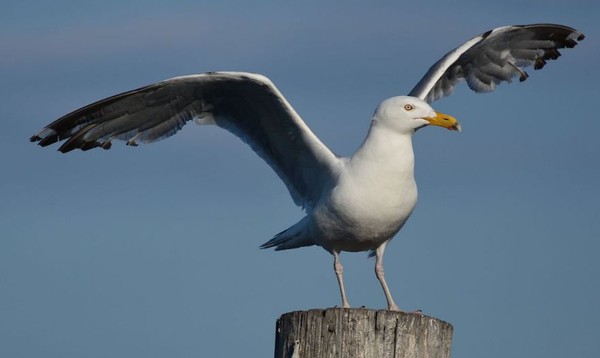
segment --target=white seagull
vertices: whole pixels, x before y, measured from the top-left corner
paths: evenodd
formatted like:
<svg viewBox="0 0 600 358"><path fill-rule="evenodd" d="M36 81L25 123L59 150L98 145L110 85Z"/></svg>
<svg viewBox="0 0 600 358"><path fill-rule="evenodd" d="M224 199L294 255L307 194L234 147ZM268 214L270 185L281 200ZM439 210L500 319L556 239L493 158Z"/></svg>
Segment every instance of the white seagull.
<svg viewBox="0 0 600 358"><path fill-rule="evenodd" d="M427 104L452 93L456 85L463 80L476 92L492 91L500 82L509 82L516 76L521 82L529 76L522 68L533 65L536 70L560 56L558 49L573 47L585 37L581 32L567 26L551 24L534 24L499 27L475 37L448 53L433 65L408 96L392 97L381 102L375 110L366 139L351 157L344 158L336 155L318 139L270 80L263 75L238 72L214 72L173 78L104 99L69 113L48 125L29 139L43 146L65 140L58 150L64 153L75 149L110 148L114 139L123 140L130 146L156 141L173 135L191 120L201 125L212 124L226 129L248 144L282 179L296 204L305 210L305 217L260 247L281 250L318 245L332 254L343 307L350 308L344 288L340 252L368 251L376 257L375 273L385 293L388 310L399 310L384 279L383 257L386 246L411 215L417 201L412 138L417 129L430 125L440 126L452 130L460 130L460 125L453 117L435 111Z"/></svg>

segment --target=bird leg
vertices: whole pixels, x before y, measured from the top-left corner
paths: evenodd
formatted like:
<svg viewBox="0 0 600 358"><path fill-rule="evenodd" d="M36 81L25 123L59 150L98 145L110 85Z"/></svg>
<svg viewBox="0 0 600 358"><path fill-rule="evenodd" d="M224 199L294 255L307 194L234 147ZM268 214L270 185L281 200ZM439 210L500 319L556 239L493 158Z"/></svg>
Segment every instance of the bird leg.
<svg viewBox="0 0 600 358"><path fill-rule="evenodd" d="M347 300L343 282L343 267L339 259L339 252L335 251L333 251L334 261L334 271L336 275L341 295L342 301L342 307L345 308L350 308L350 306Z"/></svg>
<svg viewBox="0 0 600 358"><path fill-rule="evenodd" d="M395 303L392 297L389 289L385 280L384 274L383 257L385 249L387 242L386 241L375 250L376 260L375 269L375 273L384 291L387 300L388 306L388 310L393 311L400 311L398 307Z"/></svg>

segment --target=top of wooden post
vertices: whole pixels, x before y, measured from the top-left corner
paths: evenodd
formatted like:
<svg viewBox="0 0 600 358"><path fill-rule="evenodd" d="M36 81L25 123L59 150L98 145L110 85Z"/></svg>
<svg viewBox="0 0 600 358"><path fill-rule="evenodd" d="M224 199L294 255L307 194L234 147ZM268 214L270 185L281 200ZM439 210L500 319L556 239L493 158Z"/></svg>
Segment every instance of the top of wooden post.
<svg viewBox="0 0 600 358"><path fill-rule="evenodd" d="M275 350L275 358L401 358L450 358L450 353L453 328L451 324L419 313L406 313L385 310L328 308L289 312L282 315L277 322Z"/></svg>

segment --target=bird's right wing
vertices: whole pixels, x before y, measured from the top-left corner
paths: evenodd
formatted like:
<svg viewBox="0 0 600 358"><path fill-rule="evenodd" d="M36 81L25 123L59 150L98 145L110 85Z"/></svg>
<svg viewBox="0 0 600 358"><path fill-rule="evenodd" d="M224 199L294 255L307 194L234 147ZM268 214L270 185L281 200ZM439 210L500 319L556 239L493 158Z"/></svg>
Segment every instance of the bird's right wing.
<svg viewBox="0 0 600 358"><path fill-rule="evenodd" d="M543 68L547 60L556 60L560 55L558 49L574 47L580 41L584 39L584 34L574 29L563 25L549 24L534 24L498 27L470 40L448 53L432 66L425 75L408 95L423 99L430 103L453 93L455 86L461 81L466 80L469 87L476 92L489 92L494 90L496 85L502 82L511 82L512 78L519 77L520 82L527 79L529 74L522 68L533 65L536 70Z"/></svg>
<svg viewBox="0 0 600 358"><path fill-rule="evenodd" d="M296 204L303 207L310 207L319 199L321 192L336 176L341 162L313 133L269 79L263 76L249 73L217 72L173 78L98 101L66 115L48 125L29 139L43 146L65 140L59 150L64 153L75 149L87 150L97 147L110 148L113 140L126 140L128 145L151 142L173 135L192 119L199 124L215 124L233 133L245 142L273 168L286 185Z"/></svg>

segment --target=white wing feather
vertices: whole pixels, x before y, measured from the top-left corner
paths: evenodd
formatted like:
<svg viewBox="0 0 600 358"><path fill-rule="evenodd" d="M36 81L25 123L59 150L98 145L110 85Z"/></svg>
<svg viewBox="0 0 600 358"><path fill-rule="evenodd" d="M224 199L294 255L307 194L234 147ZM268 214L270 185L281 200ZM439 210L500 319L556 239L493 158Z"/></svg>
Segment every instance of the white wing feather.
<svg viewBox="0 0 600 358"><path fill-rule="evenodd" d="M199 124L215 124L233 133L245 142L274 169L286 185L296 204L306 208L311 207L320 196L321 190L337 176L340 160L312 132L268 78L257 74L229 72L218 72L172 78L164 81L107 98L77 110L62 117L47 126L30 139L42 146L65 140L59 150L64 153L75 149L89 150L98 146L109 150L114 139L126 140L128 145L157 141L174 134L190 120L194 120Z"/></svg>
<svg viewBox="0 0 600 358"><path fill-rule="evenodd" d="M529 77L524 68L533 65L535 70L543 68L547 60L557 59L560 55L558 48L572 48L585 37L581 32L566 26L551 24L534 24L499 27L487 32L472 39L448 53L432 66L426 74L413 89L409 95L423 99L430 103L444 97L452 94L456 85L465 79L470 88L476 92L486 92L493 91L496 85L502 82L510 82L517 75L522 82Z"/></svg>

